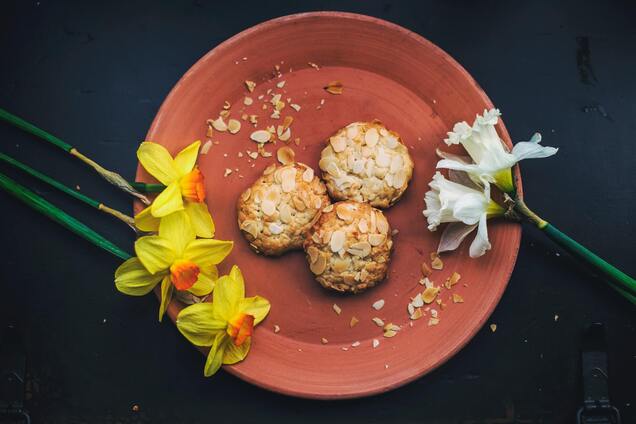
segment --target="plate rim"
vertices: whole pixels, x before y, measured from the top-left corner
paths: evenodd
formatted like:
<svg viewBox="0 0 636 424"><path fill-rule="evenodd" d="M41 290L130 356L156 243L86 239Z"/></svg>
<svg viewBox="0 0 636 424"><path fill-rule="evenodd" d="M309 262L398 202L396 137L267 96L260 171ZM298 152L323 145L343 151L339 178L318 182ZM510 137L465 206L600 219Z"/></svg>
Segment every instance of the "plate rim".
<svg viewBox="0 0 636 424"><path fill-rule="evenodd" d="M291 14L271 19L252 26L236 34L217 45L201 57L182 75L163 100L146 134L147 140L152 138L172 98L179 90L182 83L214 56L221 54L233 45L253 33L307 18L351 19L376 25L412 38L418 43L425 45L445 58L449 65L453 67L472 84L488 108L495 107L489 97L468 71L447 52L424 37L404 27L383 19L356 13L336 11L316 11ZM362 398L388 392L406 385L437 369L446 363L468 344L482 328L499 303L509 283L517 261L521 238L521 226L518 226L514 234L512 257L508 269L504 270L505 282L494 295L491 304L486 307L482 319L451 349L432 366L387 384L361 390L356 392L338 393L320 393L290 389L254 378L234 365L226 365L222 367L225 371L251 384L275 393L301 398L323 400L338 400ZM502 140L512 149L511 139L503 120L499 120L498 127ZM520 170L516 165L513 169L513 176L519 194L523 195ZM167 313L174 324L178 311L175 303L170 303ZM160 300L160 292L155 288L155 294ZM139 177L140 165L137 165L137 177Z"/></svg>

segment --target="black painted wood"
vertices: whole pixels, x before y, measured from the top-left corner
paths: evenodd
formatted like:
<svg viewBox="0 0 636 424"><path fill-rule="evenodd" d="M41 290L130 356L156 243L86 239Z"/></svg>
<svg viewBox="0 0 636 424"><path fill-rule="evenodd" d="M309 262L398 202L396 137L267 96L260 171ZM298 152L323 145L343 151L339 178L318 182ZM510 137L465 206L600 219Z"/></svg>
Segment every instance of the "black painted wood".
<svg viewBox="0 0 636 424"><path fill-rule="evenodd" d="M32 0L2 2L0 22L0 106L30 120L130 177L137 166L134 152L168 90L197 59L226 38L263 20L306 10L349 10L394 21L432 40L464 65L499 107L514 140L526 140L536 130L543 132L545 144L561 147L557 157L522 164L527 202L554 224L630 274L636 274L634 221L636 100L636 8L633 2L558 3L554 2L301 2L161 2L157 1L85 2ZM117 261L0 192L0 330L12 322L26 340L33 395L28 404L36 423L99 423L132 422L159 423L228 422L320 422L533 423L572 422L581 398L579 351L582 332L593 321L605 322L608 333L611 396L627 422L635 422L636 333L634 308L557 250L533 228L525 227L519 259L509 287L490 321L499 325L495 334L485 327L466 348L439 370L397 391L370 399L326 403L293 399L265 392L222 372L213 379L202 378L203 358L178 334L172 323L157 324L155 298L131 298L116 293L111 278ZM0 124L0 150L123 210L131 203L80 164L14 128ZM3 166L0 172L7 172L123 246L130 246L133 234L121 225Z"/></svg>

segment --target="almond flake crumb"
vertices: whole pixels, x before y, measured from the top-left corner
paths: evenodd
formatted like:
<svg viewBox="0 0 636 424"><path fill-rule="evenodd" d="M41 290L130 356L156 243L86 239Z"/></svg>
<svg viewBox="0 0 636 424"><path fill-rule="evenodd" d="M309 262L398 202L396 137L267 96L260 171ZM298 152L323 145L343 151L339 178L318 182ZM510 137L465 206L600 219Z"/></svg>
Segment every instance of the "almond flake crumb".
<svg viewBox="0 0 636 424"><path fill-rule="evenodd" d="M353 327L358 324L359 320L354 316L353 316L350 321L350 327Z"/></svg>
<svg viewBox="0 0 636 424"><path fill-rule="evenodd" d="M286 165L294 162L295 154L295 152L289 146L285 146L280 148L277 150L277 158L280 163L284 165Z"/></svg>
<svg viewBox="0 0 636 424"><path fill-rule="evenodd" d="M438 252L433 252L430 254L431 260L431 267L436 270L442 270L444 265L443 262L437 253Z"/></svg>
<svg viewBox="0 0 636 424"><path fill-rule="evenodd" d="M415 306L414 308L413 303L408 303L407 307L407 311L410 317L415 311Z"/></svg>
<svg viewBox="0 0 636 424"><path fill-rule="evenodd" d="M284 81L281 81L276 84L277 88L283 88L285 85L286 81L282 80Z"/></svg>
<svg viewBox="0 0 636 424"><path fill-rule="evenodd" d="M424 302L424 303L429 304L433 302L438 294L440 290L440 288L438 287L427 287L422 294L422 298Z"/></svg>
<svg viewBox="0 0 636 424"><path fill-rule="evenodd" d="M421 318L423 315L422 311L420 308L416 308L413 314L411 314L409 318L412 320L416 320ZM411 322L410 324L412 324Z"/></svg>
<svg viewBox="0 0 636 424"><path fill-rule="evenodd" d="M226 100L223 105L223 109L225 110L229 110L231 107L231 106L230 102Z"/></svg>
<svg viewBox="0 0 636 424"><path fill-rule="evenodd" d="M333 304L332 309L333 307L333 309L336 313L336 314L340 315L342 311L342 310L337 304Z"/></svg>
<svg viewBox="0 0 636 424"><path fill-rule="evenodd" d="M431 315L433 318L437 318L438 316L438 311L435 309L431 309L430 311Z"/></svg>
<svg viewBox="0 0 636 424"><path fill-rule="evenodd" d="M313 68L317 70L319 70L320 69L318 65L317 64L312 62L308 62L308 65Z"/></svg>
<svg viewBox="0 0 636 424"><path fill-rule="evenodd" d="M249 157L255 160L256 159L258 158L258 152L254 152L247 150L246 152Z"/></svg>
<svg viewBox="0 0 636 424"><path fill-rule="evenodd" d="M423 294L419 293L413 298L412 303L415 308L422 307L424 303L423 300L422 295Z"/></svg>
<svg viewBox="0 0 636 424"><path fill-rule="evenodd" d="M234 119L230 119L228 122L228 130L231 134L235 134L239 132L241 128L241 124L239 120Z"/></svg>
<svg viewBox="0 0 636 424"><path fill-rule="evenodd" d="M554 320L556 323L559 319L559 315L555 314L554 316Z"/></svg>
<svg viewBox="0 0 636 424"><path fill-rule="evenodd" d="M339 81L330 81L327 86L324 87L325 91L326 91L331 94L336 95L341 95L343 92L343 84Z"/></svg>
<svg viewBox="0 0 636 424"><path fill-rule="evenodd" d="M377 317L373 317L372 320L377 326L382 327L385 325L384 321L381 319Z"/></svg>
<svg viewBox="0 0 636 424"><path fill-rule="evenodd" d="M243 101L244 105L249 106L253 104L253 99L250 97L246 96Z"/></svg>
<svg viewBox="0 0 636 424"><path fill-rule="evenodd" d="M278 325L274 325L274 333L279 333L280 331L280 327Z"/></svg>
<svg viewBox="0 0 636 424"><path fill-rule="evenodd" d="M493 323L494 324L490 324L491 333L492 332L494 333L497 329L497 325Z"/></svg>
<svg viewBox="0 0 636 424"><path fill-rule="evenodd" d="M348 351L349 349L349 347L346 347L344 346L340 348L344 351Z"/></svg>
<svg viewBox="0 0 636 424"><path fill-rule="evenodd" d="M231 169L227 168L226 168L224 173L224 177L226 177L230 175L233 171Z"/></svg>
<svg viewBox="0 0 636 424"><path fill-rule="evenodd" d="M373 339L372 344L373 348L377 348L378 347L380 343L378 339Z"/></svg>
<svg viewBox="0 0 636 424"><path fill-rule="evenodd" d="M327 339L323 337L322 339L321 337L321 343L323 344L327 344L328 342L328 340Z"/></svg>
<svg viewBox="0 0 636 424"><path fill-rule="evenodd" d="M384 367L386 368L384 369L386 369L390 368L389 367L388 363L387 365L386 363Z"/></svg>
<svg viewBox="0 0 636 424"><path fill-rule="evenodd" d="M222 116L219 116L216 120L212 121L212 127L218 131L223 132L227 131L227 125L224 121Z"/></svg>
<svg viewBox="0 0 636 424"><path fill-rule="evenodd" d="M259 130L252 132L250 136L250 139L258 143L267 143L271 138L271 134L269 131L263 130Z"/></svg>
<svg viewBox="0 0 636 424"><path fill-rule="evenodd" d="M464 301L463 297L458 294L454 293L452 296L453 303L464 303Z"/></svg>
<svg viewBox="0 0 636 424"><path fill-rule="evenodd" d="M256 86L256 83L252 81L246 79L245 84L249 92L253 92Z"/></svg>
<svg viewBox="0 0 636 424"><path fill-rule="evenodd" d="M398 325L391 323L389 323L384 326L384 330L387 331L396 331L396 332L400 330L400 328Z"/></svg>
<svg viewBox="0 0 636 424"><path fill-rule="evenodd" d="M225 119L226 118L228 118L230 114L230 111L228 110L221 110L218 115Z"/></svg>
<svg viewBox="0 0 636 424"><path fill-rule="evenodd" d="M242 152L239 151L237 154L238 157L241 158L244 156Z"/></svg>
<svg viewBox="0 0 636 424"><path fill-rule="evenodd" d="M361 343L358 341L356 341L352 343L351 346L355 348L359 346L360 346Z"/></svg>
<svg viewBox="0 0 636 424"><path fill-rule="evenodd" d="M208 125L206 132L206 137L210 138L213 137L214 131L213 132L213 127L210 125Z"/></svg>
<svg viewBox="0 0 636 424"><path fill-rule="evenodd" d="M301 106L297 104L293 103L289 105L291 106L290 107L294 109L297 112L299 112L301 108Z"/></svg>
<svg viewBox="0 0 636 424"><path fill-rule="evenodd" d="M386 330L383 334L384 337L387 338L391 338L398 334L397 333L397 332L393 330Z"/></svg>
<svg viewBox="0 0 636 424"><path fill-rule="evenodd" d="M453 273L447 280L444 285L447 289L449 289L459 282L459 281L461 277L460 273L454 272Z"/></svg>
<svg viewBox="0 0 636 424"><path fill-rule="evenodd" d="M375 310L379 310L382 309L385 303L384 299L380 299L373 303L372 306Z"/></svg>
<svg viewBox="0 0 636 424"><path fill-rule="evenodd" d="M428 326L433 326L439 324L439 319L437 318L430 318L428 322Z"/></svg>
<svg viewBox="0 0 636 424"><path fill-rule="evenodd" d="M212 146L212 142L211 140L207 140L201 148L200 153L202 155L206 155L209 151Z"/></svg>
<svg viewBox="0 0 636 424"><path fill-rule="evenodd" d="M424 262L421 265L421 271L424 278L425 276L425 278L430 276L432 272L431 268Z"/></svg>

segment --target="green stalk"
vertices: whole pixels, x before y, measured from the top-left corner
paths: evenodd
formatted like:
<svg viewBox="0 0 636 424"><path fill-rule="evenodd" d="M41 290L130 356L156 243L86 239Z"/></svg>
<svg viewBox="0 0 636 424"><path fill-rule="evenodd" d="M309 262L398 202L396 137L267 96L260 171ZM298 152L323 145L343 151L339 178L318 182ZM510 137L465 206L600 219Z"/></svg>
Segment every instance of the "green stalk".
<svg viewBox="0 0 636 424"><path fill-rule="evenodd" d="M119 258L125 260L129 259L131 255L73 217L13 180L0 173L0 187L35 210L41 213L78 235Z"/></svg>
<svg viewBox="0 0 636 424"><path fill-rule="evenodd" d="M90 166L101 176L109 182L124 191L136 197L147 205L151 204L147 197L140 193L127 181L120 175L112 171L106 169L91 159L79 152L76 148L25 120L1 108L0 109L0 120L3 120L19 128L44 140L61 149Z"/></svg>
<svg viewBox="0 0 636 424"><path fill-rule="evenodd" d="M525 216L541 230L552 240L571 255L589 265L608 281L612 287L631 302L636 304L636 280L612 265L597 255L565 234L530 210L522 199L518 198L515 201L515 210Z"/></svg>
<svg viewBox="0 0 636 424"><path fill-rule="evenodd" d="M59 190L66 194L71 196L92 207L115 217L119 219L128 225L137 232L133 218L121 212L107 206L83 194L78 191L66 186L54 179L30 167L7 155L0 152L0 160L13 166Z"/></svg>
<svg viewBox="0 0 636 424"><path fill-rule="evenodd" d="M137 191L145 193L159 193L163 191L166 187L165 185L161 184L154 184L139 182L131 182L132 187L136 189Z"/></svg>

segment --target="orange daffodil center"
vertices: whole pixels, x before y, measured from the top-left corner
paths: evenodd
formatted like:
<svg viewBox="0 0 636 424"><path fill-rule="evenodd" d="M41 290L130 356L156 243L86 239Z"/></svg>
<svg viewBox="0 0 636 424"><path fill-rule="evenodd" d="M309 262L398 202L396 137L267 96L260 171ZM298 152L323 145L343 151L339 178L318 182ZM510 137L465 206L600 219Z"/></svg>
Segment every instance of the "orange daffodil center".
<svg viewBox="0 0 636 424"><path fill-rule="evenodd" d="M177 326L180 332L195 346L210 347L204 370L206 377L214 374L222 364L233 364L243 360L249 351L254 327L266 317L270 309L270 305L267 299L257 296L245 298L244 279L239 268L234 266L229 274L219 278L216 283L212 303L199 303L184 308L177 317Z"/></svg>
<svg viewBox="0 0 636 424"><path fill-rule="evenodd" d="M159 181L166 186L150 206L135 216L135 224L140 230L148 232L156 232L159 227L159 219L167 216L177 211L183 211L188 215L197 237L210 238L214 236L214 223L205 203L204 176L196 166L196 162L201 141L196 141L182 150L173 158L166 148L156 143L148 142L142 142L137 152L138 158L144 169Z"/></svg>
<svg viewBox="0 0 636 424"><path fill-rule="evenodd" d="M161 305L159 311L159 320L161 320L171 299L173 289L186 290L196 296L204 296L212 292L218 274L216 266L230 253L234 242L211 239L197 239L189 216L183 211L177 211L161 219L158 234L139 238L135 244L136 256L128 260L118 268L115 274L116 289L126 294L138 296L148 294L161 280Z"/></svg>

